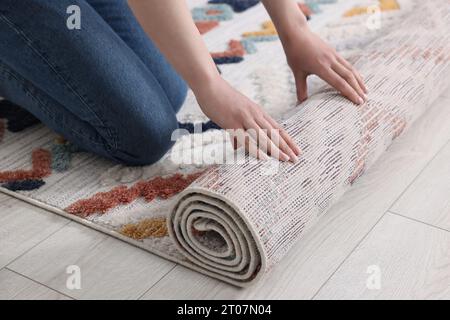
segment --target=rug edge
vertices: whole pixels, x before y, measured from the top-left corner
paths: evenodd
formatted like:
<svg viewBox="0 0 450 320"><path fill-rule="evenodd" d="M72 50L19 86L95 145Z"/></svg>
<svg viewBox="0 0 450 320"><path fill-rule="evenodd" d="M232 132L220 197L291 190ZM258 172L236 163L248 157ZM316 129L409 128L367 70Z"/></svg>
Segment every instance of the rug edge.
<svg viewBox="0 0 450 320"><path fill-rule="evenodd" d="M107 228L82 218L68 213L61 209L30 197L28 197L17 192L12 191L0 186L0 194L4 194L13 198L44 210L47 212L52 213L89 228L107 235L154 255L171 262L176 265L180 265L189 269L195 271L212 278L219 280L237 287L243 288L251 286L254 282L240 282L200 268L187 260L179 260L171 256L159 251L153 250L150 248L135 240L125 236L116 231L111 230Z"/></svg>

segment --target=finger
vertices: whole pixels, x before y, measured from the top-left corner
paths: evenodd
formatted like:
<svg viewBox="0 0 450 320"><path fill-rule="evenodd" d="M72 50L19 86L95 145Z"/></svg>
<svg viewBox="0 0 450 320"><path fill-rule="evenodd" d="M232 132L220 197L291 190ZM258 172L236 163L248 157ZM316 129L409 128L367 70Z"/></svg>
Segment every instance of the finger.
<svg viewBox="0 0 450 320"><path fill-rule="evenodd" d="M236 149L239 148L244 147L244 148L249 154L251 156L258 159L263 160L268 160L269 158L266 154L259 149L255 140L248 134L246 130L242 129L237 129L232 131L233 140L235 141Z"/></svg>
<svg viewBox="0 0 450 320"><path fill-rule="evenodd" d="M287 161L291 158L287 154L280 150L280 148L271 140L267 134L267 130L265 130L258 125L255 121L250 121L247 126L247 132L257 143L258 148L265 153L278 160Z"/></svg>
<svg viewBox="0 0 450 320"><path fill-rule="evenodd" d="M271 142L277 146L280 150L289 156L288 159L289 159L293 162L297 162L299 160L298 159L294 151L285 140L281 135L279 129L275 127L263 117L261 117L257 119L256 120L259 126L267 131L268 138L269 138Z"/></svg>
<svg viewBox="0 0 450 320"><path fill-rule="evenodd" d="M247 135L245 139L245 148L251 156L255 157L257 159L267 161L269 158L266 153L261 150L258 145L256 141L249 135Z"/></svg>
<svg viewBox="0 0 450 320"><path fill-rule="evenodd" d="M354 74L361 87L366 94L368 93L368 91L363 79L360 73L345 59L339 55L336 55L338 61L342 64Z"/></svg>
<svg viewBox="0 0 450 320"><path fill-rule="evenodd" d="M346 97L356 104L363 104L364 101L359 95L340 75L336 73L333 69L329 68L322 72L319 76Z"/></svg>
<svg viewBox="0 0 450 320"><path fill-rule="evenodd" d="M342 64L354 74L360 86L363 90L366 95L368 92L367 88L361 75L348 61L339 55L337 55L337 60Z"/></svg>
<svg viewBox="0 0 450 320"><path fill-rule="evenodd" d="M268 115L265 115L265 119L275 128L278 129L281 136L295 153L298 157L301 153L301 149L299 147L292 138L281 125L280 125L272 118Z"/></svg>
<svg viewBox="0 0 450 320"><path fill-rule="evenodd" d="M307 76L303 74L302 74L296 77L296 84L297 96L298 102L302 102L306 100L308 98L307 87Z"/></svg>
<svg viewBox="0 0 450 320"><path fill-rule="evenodd" d="M343 78L358 94L364 101L366 100L366 96L364 92L353 73L340 63L336 61L336 63L332 65L333 70Z"/></svg>

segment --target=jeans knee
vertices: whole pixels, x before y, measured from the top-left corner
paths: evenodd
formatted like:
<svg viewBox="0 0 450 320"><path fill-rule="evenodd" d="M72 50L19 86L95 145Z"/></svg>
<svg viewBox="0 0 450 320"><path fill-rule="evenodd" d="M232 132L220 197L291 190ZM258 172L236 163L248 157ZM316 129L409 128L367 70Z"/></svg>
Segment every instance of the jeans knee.
<svg viewBox="0 0 450 320"><path fill-rule="evenodd" d="M171 148L175 142L172 138L174 132L178 127L176 120L172 119L166 121L155 123L149 123L144 127L142 126L130 127L126 138L122 140L120 148L117 150L113 151L112 157L117 161L125 165L132 166L142 166L154 164L160 160Z"/></svg>

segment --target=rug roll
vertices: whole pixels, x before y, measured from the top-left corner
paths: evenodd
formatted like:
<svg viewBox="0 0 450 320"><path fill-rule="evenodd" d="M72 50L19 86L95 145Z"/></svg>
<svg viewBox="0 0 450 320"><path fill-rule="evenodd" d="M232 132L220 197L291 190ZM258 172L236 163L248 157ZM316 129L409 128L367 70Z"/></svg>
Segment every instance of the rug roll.
<svg viewBox="0 0 450 320"><path fill-rule="evenodd" d="M254 161L249 159L243 164L229 164L213 167L179 195L168 220L168 229L178 248L190 262L192 268L238 286L246 286L256 281L279 261L302 235L309 228L319 219L386 149L389 145L413 123L450 84L450 1L445 0L421 1L412 15L393 31L370 44L354 63L365 79L369 90L369 101L360 107L353 104L328 87L298 107L295 113L282 124L296 141L303 152L297 164Z"/></svg>

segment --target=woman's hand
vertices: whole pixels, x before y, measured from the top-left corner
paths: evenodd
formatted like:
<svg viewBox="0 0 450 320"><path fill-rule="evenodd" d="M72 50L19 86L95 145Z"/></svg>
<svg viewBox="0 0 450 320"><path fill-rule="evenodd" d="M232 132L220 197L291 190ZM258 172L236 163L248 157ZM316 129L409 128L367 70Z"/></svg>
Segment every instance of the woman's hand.
<svg viewBox="0 0 450 320"><path fill-rule="evenodd" d="M293 72L296 81L297 95L299 103L307 99L307 77L312 74L316 74L356 104L363 104L367 99L367 90L360 74L352 66L352 65L339 55L333 48L328 45L318 36L312 32L306 26L293 31L287 36L284 42L284 47L288 62Z"/></svg>
<svg viewBox="0 0 450 320"><path fill-rule="evenodd" d="M352 101L358 104L362 104L366 99L367 90L360 75L346 60L339 56L335 50L327 44L309 29L306 18L298 7L296 1L290 0L262 0L276 27L283 45L287 58L289 64L294 74L296 82L298 100L301 102L307 99L307 85L306 78L312 74L316 74Z"/></svg>
<svg viewBox="0 0 450 320"><path fill-rule="evenodd" d="M234 129L229 131L233 140L233 144L235 148L244 146L249 153L259 159L267 159L267 154L279 160L296 162L300 152L299 148L283 128L257 105L242 94L230 86L226 81L219 77L217 78L209 82L195 92L198 101L204 113L213 121L223 128L228 129Z"/></svg>

